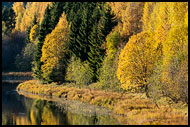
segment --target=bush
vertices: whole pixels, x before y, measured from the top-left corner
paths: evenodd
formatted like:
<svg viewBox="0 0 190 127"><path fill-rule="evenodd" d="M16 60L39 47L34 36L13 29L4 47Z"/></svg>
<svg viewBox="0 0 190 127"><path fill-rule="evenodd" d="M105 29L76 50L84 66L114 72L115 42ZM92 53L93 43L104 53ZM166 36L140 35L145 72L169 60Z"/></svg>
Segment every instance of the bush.
<svg viewBox="0 0 190 127"><path fill-rule="evenodd" d="M161 98L164 86L161 79L162 79L162 66L163 62L161 59L159 62L154 65L156 65L153 71L153 73L149 79L148 78L149 90L148 88L149 95L155 102L159 99Z"/></svg>
<svg viewBox="0 0 190 127"><path fill-rule="evenodd" d="M164 88L163 91L164 96L168 97L174 101L176 104L178 101L182 101L188 103L188 60L187 55L185 60L180 60L180 58L178 57L171 57L170 62L170 64L163 66L162 83Z"/></svg>
<svg viewBox="0 0 190 127"><path fill-rule="evenodd" d="M178 103L176 102L181 101L185 103L188 103L188 58L187 56L185 60L184 60L178 65L175 63L169 64L170 71L166 73L168 73L168 75L167 76L165 71L165 75L162 74L164 69L163 61L162 60L158 63L157 64L152 75L149 79L148 81L149 87L149 93L150 97L152 97L154 101L157 101L162 98L160 97L164 97L171 98L168 100L173 100L171 101ZM166 75L167 77L167 78L165 77ZM163 79L164 77L164 81Z"/></svg>
<svg viewBox="0 0 190 127"><path fill-rule="evenodd" d="M32 43L27 43L26 46L25 46L20 54L17 54L16 58L15 59L16 68L20 70L21 71L31 71L31 67L33 59L33 54L35 49L35 45Z"/></svg>
<svg viewBox="0 0 190 127"><path fill-rule="evenodd" d="M114 57L114 53L115 54L117 50L117 46L120 44L121 40L120 33L116 31L115 31L111 33L107 36L106 40L107 44L106 42L107 46L107 53L112 57Z"/></svg>
<svg viewBox="0 0 190 127"><path fill-rule="evenodd" d="M100 70L100 76L99 78L100 82L99 84L101 89L105 89L107 90L109 89L118 91L119 89L120 91L120 87L121 85L119 80L118 80L116 72L117 72L118 60L119 51L118 50L117 55L116 53L113 57L109 55L106 57L105 58L103 62L102 68Z"/></svg>
<svg viewBox="0 0 190 127"><path fill-rule="evenodd" d="M71 59L67 69L66 80L72 81L75 82L76 85L78 85L78 87L85 86L83 85L88 85L92 83L92 79L93 75L91 68L90 68L88 63L87 61L81 62L81 60L74 57L71 57Z"/></svg>

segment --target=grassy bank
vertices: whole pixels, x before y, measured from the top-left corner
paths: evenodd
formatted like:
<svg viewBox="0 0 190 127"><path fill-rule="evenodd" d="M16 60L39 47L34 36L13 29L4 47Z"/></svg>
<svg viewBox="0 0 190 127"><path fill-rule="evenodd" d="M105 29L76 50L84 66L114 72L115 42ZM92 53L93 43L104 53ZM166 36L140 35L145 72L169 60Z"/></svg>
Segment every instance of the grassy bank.
<svg viewBox="0 0 190 127"><path fill-rule="evenodd" d="M122 116L116 118L123 124L130 124L128 125L137 124L162 124L160 125L167 124L188 124L188 107L187 105L177 104L170 105L166 104L159 104L159 108L157 108L151 99L147 98L145 94L123 93L108 92L97 90L84 89L80 89L72 87L65 86L64 84L60 85L53 83L45 85L39 83L39 81L35 80L31 80L25 82L18 85L17 90L20 91L30 92L36 94L40 94L49 96L53 96L62 98L66 98L72 100L77 100L104 107L111 109L115 114L119 114Z"/></svg>
<svg viewBox="0 0 190 127"><path fill-rule="evenodd" d="M33 79L32 78L32 73L30 72L2 72L2 82L5 83L20 83L25 81Z"/></svg>
<svg viewBox="0 0 190 127"><path fill-rule="evenodd" d="M2 72L2 76L26 76L30 77L32 74L32 72Z"/></svg>

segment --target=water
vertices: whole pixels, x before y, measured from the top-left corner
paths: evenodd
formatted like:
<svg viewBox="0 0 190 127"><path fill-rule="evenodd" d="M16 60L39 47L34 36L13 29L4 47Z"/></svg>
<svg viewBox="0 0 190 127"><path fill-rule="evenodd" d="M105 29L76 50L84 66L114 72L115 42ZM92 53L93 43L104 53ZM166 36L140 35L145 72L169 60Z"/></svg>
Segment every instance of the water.
<svg viewBox="0 0 190 127"><path fill-rule="evenodd" d="M3 83L2 88L2 124L5 125L117 125L119 124L117 120L106 110L99 107L94 106L80 102L74 101L68 101L60 99L47 99L45 100L41 98L39 98L33 97L35 98L28 97L21 95L19 95L15 89L18 84L13 84Z"/></svg>

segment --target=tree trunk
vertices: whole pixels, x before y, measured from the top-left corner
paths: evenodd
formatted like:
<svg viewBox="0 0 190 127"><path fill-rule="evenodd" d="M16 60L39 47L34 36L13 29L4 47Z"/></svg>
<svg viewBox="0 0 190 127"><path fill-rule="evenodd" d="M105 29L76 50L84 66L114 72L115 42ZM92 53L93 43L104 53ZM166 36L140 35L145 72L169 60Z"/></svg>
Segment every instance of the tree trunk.
<svg viewBox="0 0 190 127"><path fill-rule="evenodd" d="M149 99L150 97L148 91L148 85L145 85L145 89L146 95Z"/></svg>

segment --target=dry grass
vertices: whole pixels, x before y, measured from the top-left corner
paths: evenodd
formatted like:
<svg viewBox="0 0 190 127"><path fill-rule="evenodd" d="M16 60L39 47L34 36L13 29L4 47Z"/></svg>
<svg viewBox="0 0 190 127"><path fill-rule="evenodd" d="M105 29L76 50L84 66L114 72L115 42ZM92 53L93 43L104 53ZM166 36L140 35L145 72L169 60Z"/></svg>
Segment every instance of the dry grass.
<svg viewBox="0 0 190 127"><path fill-rule="evenodd" d="M5 83L20 83L25 81L28 80L32 79L32 75L31 77L32 73L30 72L2 72L2 82Z"/></svg>
<svg viewBox="0 0 190 127"><path fill-rule="evenodd" d="M2 72L2 76L31 76L32 74L32 72Z"/></svg>
<svg viewBox="0 0 190 127"><path fill-rule="evenodd" d="M176 124L187 125L188 123L188 107L187 105L177 104L170 105L159 103L159 108L156 108L155 105L151 99L147 98L145 94L140 94L130 93L126 94L122 93L108 92L98 90L82 89L75 88L62 85L58 85L55 83L44 85L40 84L38 81L34 80L30 80L20 84L17 88L17 90L18 90L35 93L36 94L41 94L50 96L54 96L58 97L65 98L72 100L78 100L84 102L88 102L88 103L112 109L115 114L117 114L122 115L116 117L122 124L135 125L169 125L169 124L176 125Z"/></svg>

